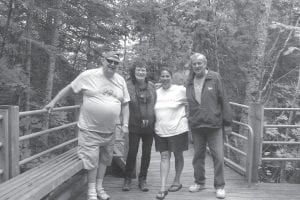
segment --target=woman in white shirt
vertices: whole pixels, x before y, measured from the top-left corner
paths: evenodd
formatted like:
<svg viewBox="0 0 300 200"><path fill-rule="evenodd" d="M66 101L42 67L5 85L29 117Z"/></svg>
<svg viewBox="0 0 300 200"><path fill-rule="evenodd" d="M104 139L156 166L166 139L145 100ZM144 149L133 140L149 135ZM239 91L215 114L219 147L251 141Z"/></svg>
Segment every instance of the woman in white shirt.
<svg viewBox="0 0 300 200"><path fill-rule="evenodd" d="M161 154L161 162L160 166L161 186L160 190L156 196L157 199L164 199L168 192L175 192L181 189L182 185L180 182L180 178L183 168L184 164L183 151L188 150L188 121L186 115L185 109L186 105L186 90L184 86L174 85L172 83L172 72L168 69L162 69L160 77L161 83L161 87L157 91L157 101L155 105L155 114L156 118L155 127L155 143L156 151L159 151ZM176 173L172 184L167 191L166 189L166 183L169 172L170 166L170 162L171 152L173 152L175 159L175 169Z"/></svg>

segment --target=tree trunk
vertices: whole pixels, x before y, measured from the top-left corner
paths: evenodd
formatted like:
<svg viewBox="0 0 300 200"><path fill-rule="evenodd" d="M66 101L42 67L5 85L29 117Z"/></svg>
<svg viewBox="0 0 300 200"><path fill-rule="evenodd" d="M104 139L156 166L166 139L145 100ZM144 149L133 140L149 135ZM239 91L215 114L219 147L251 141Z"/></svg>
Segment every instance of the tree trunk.
<svg viewBox="0 0 300 200"><path fill-rule="evenodd" d="M61 16L60 11L62 3L61 0L58 0L54 3L56 3L56 10L53 19L53 33L51 41L51 44L53 48L49 53L49 61L48 72L46 89L45 96L45 103L51 101L52 97L53 89L53 85L55 69L56 60L57 50L59 40L59 31L61 24ZM49 115L48 115L44 118L43 123L43 129L48 129L49 125ZM41 139L45 146L48 146L48 134L41 138Z"/></svg>
<svg viewBox="0 0 300 200"><path fill-rule="evenodd" d="M92 60L91 49L91 42L92 26L92 16L89 10L88 12L88 29L87 31L88 35L87 39L86 54L86 69L90 69L93 67L90 65Z"/></svg>
<svg viewBox="0 0 300 200"><path fill-rule="evenodd" d="M49 62L48 73L46 89L45 101L48 102L52 99L53 86L54 74L55 70L56 56L57 52L54 50L51 50L49 53ZM53 49L56 49L58 46L59 33L59 29L61 25L61 18L60 11L59 11L61 7L61 0L58 0L57 3L57 10L54 16L53 25L54 28L51 43Z"/></svg>
<svg viewBox="0 0 300 200"><path fill-rule="evenodd" d="M251 58L247 67L246 76L247 80L246 87L246 94L244 102L245 105L250 105L251 102L256 102L261 103L261 88L260 84L262 80L262 72L264 68L264 64L266 45L268 34L267 30L268 26L268 22L272 0L255 0L255 5L253 10L253 14L254 18L250 19L253 24L249 27L253 27L253 42L251 54ZM243 111L241 118L241 122L248 123L248 111ZM247 143L244 141L238 141L238 146L243 150L247 150ZM247 136L249 130L245 128L240 126L239 131L242 135ZM253 133L259 135L262 133ZM244 165L246 161L242 161Z"/></svg>
<svg viewBox="0 0 300 200"><path fill-rule="evenodd" d="M9 9L8 11L6 24L4 30L5 31L4 34L3 41L1 45L1 49L0 58L2 57L5 50L5 43L7 42L9 34L10 34L9 31L10 23L12 18L13 4L14 4L13 0L10 0L9 3L8 9Z"/></svg>
<svg viewBox="0 0 300 200"><path fill-rule="evenodd" d="M25 45L26 49L25 56L25 67L27 83L26 82L25 101L25 110L28 111L30 110L31 101L30 103L31 95L31 65L32 65L31 61L32 47L31 40L32 36L31 32L32 28L32 14L30 8L27 11L27 18L25 30L25 38L26 36ZM20 152L21 159L23 159L30 156L31 155L30 144L30 140L26 140L22 142L21 153ZM27 135L31 133L31 122L30 117L26 117L25 124L25 128L24 135ZM28 0L28 5L33 5L33 1L32 0Z"/></svg>
<svg viewBox="0 0 300 200"><path fill-rule="evenodd" d="M268 32L267 33L268 22L272 0L256 0L256 5L257 7L254 21L256 22L254 26L255 30L253 42L253 48L252 50L250 64L248 72L246 89L246 93L245 104L249 104L251 102L261 102L262 98L261 87L260 89L260 84L262 77L262 71L264 67L264 63L266 44L267 40Z"/></svg>

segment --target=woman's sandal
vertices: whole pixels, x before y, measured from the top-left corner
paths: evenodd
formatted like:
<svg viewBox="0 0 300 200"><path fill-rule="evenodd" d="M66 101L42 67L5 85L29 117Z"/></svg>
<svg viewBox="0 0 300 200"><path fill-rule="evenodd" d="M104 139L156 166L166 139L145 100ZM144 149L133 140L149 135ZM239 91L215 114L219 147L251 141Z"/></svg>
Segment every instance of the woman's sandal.
<svg viewBox="0 0 300 200"><path fill-rule="evenodd" d="M173 184L173 186L172 184L168 190L170 192L174 192L178 191L182 188L182 184L176 185Z"/></svg>
<svg viewBox="0 0 300 200"><path fill-rule="evenodd" d="M157 195L156 196L157 199L162 200L167 196L168 192L169 191L159 191Z"/></svg>

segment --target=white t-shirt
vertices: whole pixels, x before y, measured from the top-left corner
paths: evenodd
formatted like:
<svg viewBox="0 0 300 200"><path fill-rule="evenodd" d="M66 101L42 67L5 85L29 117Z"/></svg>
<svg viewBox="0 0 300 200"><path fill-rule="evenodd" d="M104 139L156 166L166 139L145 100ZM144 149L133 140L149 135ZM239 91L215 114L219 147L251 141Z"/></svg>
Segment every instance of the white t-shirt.
<svg viewBox="0 0 300 200"><path fill-rule="evenodd" d="M155 105L155 112L156 118L155 129L155 133L161 137L168 137L184 133L184 132L188 131L188 121L186 116L185 107L187 101L186 98L186 88L183 86L175 85L171 85L171 87L166 90L161 87L157 90L157 101Z"/></svg>
<svg viewBox="0 0 300 200"><path fill-rule="evenodd" d="M110 133L114 132L116 123L118 122L121 110L121 104L128 102L130 99L125 80L119 74L115 74L111 79L106 78L103 73L103 68L98 68L96 69L91 69L83 72L73 81L71 83L72 88L75 93L82 92L83 94L83 104L81 107L78 124L78 127L86 130L99 132L104 133Z"/></svg>

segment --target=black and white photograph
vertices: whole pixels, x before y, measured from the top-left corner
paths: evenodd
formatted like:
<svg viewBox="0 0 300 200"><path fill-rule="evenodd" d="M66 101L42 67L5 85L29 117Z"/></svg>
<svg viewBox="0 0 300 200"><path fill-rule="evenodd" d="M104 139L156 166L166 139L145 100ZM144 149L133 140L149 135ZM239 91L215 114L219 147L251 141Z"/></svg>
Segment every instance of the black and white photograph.
<svg viewBox="0 0 300 200"><path fill-rule="evenodd" d="M300 200L300 0L0 0L0 200L214 200L221 199L234 200Z"/></svg>

